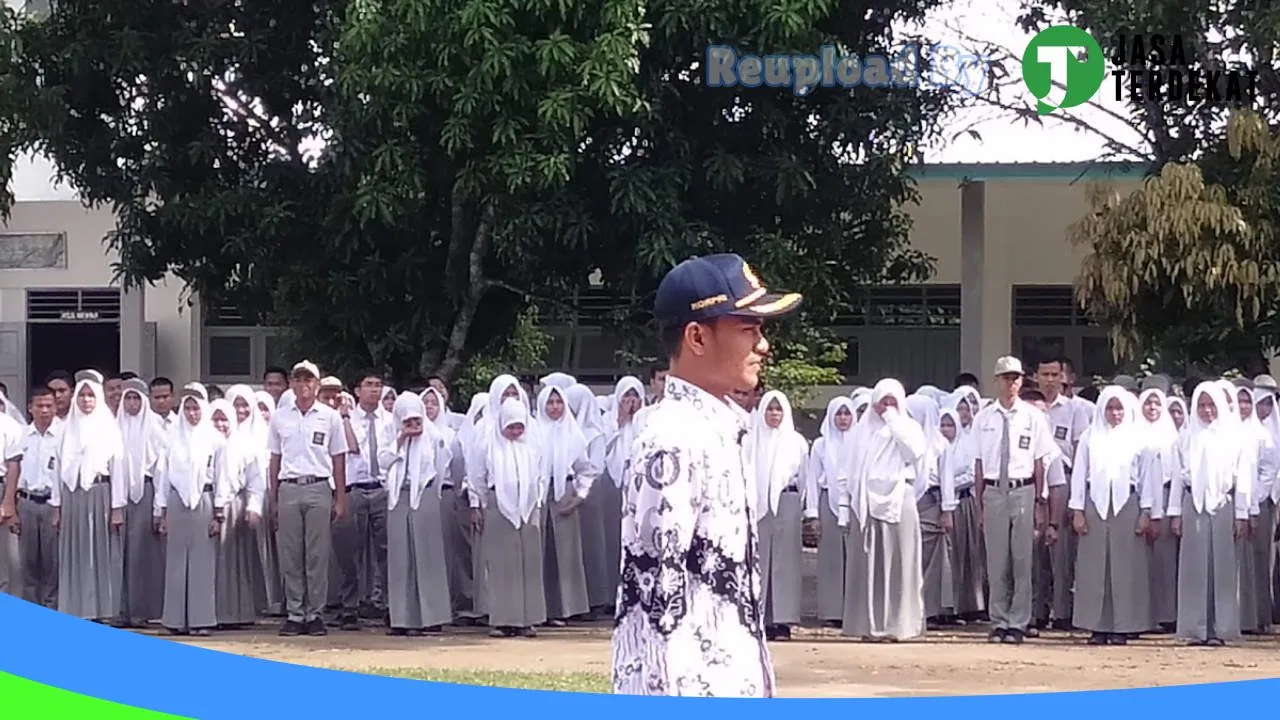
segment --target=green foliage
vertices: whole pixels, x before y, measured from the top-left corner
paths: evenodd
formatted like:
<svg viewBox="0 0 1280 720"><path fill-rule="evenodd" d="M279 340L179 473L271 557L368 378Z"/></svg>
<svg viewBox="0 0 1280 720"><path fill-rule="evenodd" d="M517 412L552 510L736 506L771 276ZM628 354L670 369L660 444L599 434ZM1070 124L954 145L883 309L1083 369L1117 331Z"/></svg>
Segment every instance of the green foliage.
<svg viewBox="0 0 1280 720"><path fill-rule="evenodd" d="M511 334L522 307L571 297L598 267L611 294L627 300L603 322L641 339L657 281L672 264L690 254L729 250L745 255L769 283L802 291L809 298L798 324L825 324L837 315L858 283L920 280L931 274L932 260L908 247L905 205L917 198L907 159L933 138L958 96L926 88L817 90L801 98L784 89L706 88L698 69L709 42L761 53L812 52L825 43L869 53L916 40L895 28L921 18L941 0L874 0L863 5L815 0L781 6L714 0L696 5L619 0L571 4L526 0L257 0L252 3L176 3L169 0L59 0L46 20L21 22L6 9L0 19L0 180L17 149L41 149L88 203L114 209L120 225L107 240L119 253L122 280L144 284L174 273L208 304L233 302L246 317L292 330L310 358L334 370L366 367L457 378L468 358Z"/></svg>
<svg viewBox="0 0 1280 720"><path fill-rule="evenodd" d="M801 408L811 399L816 388L825 385L838 385L843 383L843 378L838 369L846 358L846 344L812 328L804 327L792 333L791 337L779 340L772 351L763 373L763 378L767 388L778 390L786 394L793 407Z"/></svg>
<svg viewBox="0 0 1280 720"><path fill-rule="evenodd" d="M487 390L493 378L502 374L519 375L522 371L545 367L551 340L550 336L540 328L537 308L530 306L519 313L509 339L504 340L498 348L489 348L472 356L468 361L456 383L451 399L455 410L465 412L473 395Z"/></svg>

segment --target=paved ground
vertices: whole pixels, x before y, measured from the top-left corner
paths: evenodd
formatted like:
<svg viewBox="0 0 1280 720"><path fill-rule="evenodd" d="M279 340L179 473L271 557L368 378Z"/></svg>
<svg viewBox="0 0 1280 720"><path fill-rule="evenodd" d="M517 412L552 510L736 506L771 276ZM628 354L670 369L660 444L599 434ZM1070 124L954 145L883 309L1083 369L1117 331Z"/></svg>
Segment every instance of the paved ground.
<svg viewBox="0 0 1280 720"><path fill-rule="evenodd" d="M1085 633L1048 633L1019 647L986 644L984 628L974 627L952 632L930 633L921 640L891 645L868 645L840 637L834 630L798 629L792 641L771 644L781 694L796 697L892 696L1015 693L1140 687L1280 677L1280 636L1251 638L1234 647L1215 649L1185 647L1168 637L1152 636L1119 648L1084 646ZM358 632L333 631L325 638L278 638L273 625L262 624L251 630L223 633L191 643L212 649L292 663L367 672L387 668L458 669L528 671L590 671L609 673L609 624L599 623L588 626L542 631L536 640L491 640L482 629L450 629L443 637L393 638L374 626ZM806 552L806 598L816 597L812 553Z"/></svg>

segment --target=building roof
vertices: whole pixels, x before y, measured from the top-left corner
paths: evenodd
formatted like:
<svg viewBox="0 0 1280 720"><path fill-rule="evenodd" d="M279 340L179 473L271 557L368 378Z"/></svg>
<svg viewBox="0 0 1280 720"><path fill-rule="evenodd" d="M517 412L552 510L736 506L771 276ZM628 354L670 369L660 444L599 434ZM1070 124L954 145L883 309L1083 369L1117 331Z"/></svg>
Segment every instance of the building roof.
<svg viewBox="0 0 1280 720"><path fill-rule="evenodd" d="M962 181L1001 180L1027 181L1044 180L1068 181L1110 179L1140 179L1146 175L1147 167L1144 163L1120 161L1084 162L970 163L934 163L917 166L913 174L920 179L942 179Z"/></svg>

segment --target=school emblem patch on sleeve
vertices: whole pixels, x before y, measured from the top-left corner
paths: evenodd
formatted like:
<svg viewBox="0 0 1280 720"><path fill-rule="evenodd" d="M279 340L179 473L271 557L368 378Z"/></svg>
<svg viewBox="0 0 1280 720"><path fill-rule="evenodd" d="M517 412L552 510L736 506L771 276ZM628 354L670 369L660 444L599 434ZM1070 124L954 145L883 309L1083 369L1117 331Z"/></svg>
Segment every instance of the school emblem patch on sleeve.
<svg viewBox="0 0 1280 720"><path fill-rule="evenodd" d="M675 483L681 473L681 460L677 454L664 450L657 450L646 459L644 470L645 481L652 489L661 490Z"/></svg>

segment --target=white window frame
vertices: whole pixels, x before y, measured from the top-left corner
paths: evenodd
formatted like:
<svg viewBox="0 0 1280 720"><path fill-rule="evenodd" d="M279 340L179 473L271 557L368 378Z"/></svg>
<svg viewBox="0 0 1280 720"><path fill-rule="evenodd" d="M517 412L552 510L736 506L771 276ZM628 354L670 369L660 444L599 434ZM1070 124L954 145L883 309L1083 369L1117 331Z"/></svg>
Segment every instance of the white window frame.
<svg viewBox="0 0 1280 720"><path fill-rule="evenodd" d="M267 326L203 326L201 340L201 377L207 382L224 385L235 384L252 384L260 382L266 368L271 362L267 359L266 346L268 337L278 337L282 334L280 328ZM210 366L211 354L210 350L211 338L248 338L250 342L250 376L213 375Z"/></svg>

